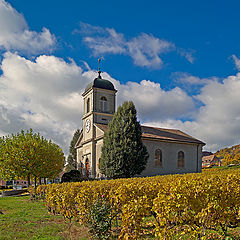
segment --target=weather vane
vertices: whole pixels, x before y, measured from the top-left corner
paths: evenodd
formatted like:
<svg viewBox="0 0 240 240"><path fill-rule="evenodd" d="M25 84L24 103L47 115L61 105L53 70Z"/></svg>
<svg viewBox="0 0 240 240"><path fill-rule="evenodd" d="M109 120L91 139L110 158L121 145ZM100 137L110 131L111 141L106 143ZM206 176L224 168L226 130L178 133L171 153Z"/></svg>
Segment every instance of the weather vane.
<svg viewBox="0 0 240 240"><path fill-rule="evenodd" d="M101 74L100 76L101 72L100 67L100 63L102 59L101 56L98 60L99 64L99 68L98 75L99 73L98 78L102 79L101 78Z"/></svg>

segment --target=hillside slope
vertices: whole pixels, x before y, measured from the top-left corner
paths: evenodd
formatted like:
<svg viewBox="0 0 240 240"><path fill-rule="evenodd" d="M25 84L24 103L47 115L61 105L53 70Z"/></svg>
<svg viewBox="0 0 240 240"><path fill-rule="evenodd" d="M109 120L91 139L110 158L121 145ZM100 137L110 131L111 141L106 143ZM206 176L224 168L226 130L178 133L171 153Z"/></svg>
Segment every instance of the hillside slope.
<svg viewBox="0 0 240 240"><path fill-rule="evenodd" d="M221 159L222 159L222 161L223 165L236 164L240 164L240 143L239 145L235 145L231 147L227 148L224 148L217 151L214 155Z"/></svg>

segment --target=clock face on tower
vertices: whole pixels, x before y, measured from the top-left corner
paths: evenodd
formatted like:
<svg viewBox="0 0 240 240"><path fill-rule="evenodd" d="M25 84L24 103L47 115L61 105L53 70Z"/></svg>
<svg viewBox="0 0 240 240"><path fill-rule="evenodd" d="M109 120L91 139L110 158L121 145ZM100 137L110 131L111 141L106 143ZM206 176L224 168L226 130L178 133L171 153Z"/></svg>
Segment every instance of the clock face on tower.
<svg viewBox="0 0 240 240"><path fill-rule="evenodd" d="M91 125L91 121L88 119L86 122L86 132L89 132L90 130Z"/></svg>

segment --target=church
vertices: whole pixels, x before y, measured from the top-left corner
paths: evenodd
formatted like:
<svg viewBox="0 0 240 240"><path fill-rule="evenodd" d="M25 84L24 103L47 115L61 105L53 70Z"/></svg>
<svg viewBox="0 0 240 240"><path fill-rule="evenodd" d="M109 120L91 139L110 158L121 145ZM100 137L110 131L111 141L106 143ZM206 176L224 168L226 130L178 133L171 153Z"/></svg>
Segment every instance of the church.
<svg viewBox="0 0 240 240"><path fill-rule="evenodd" d="M92 178L103 178L103 177L99 169L99 160L101 156L101 149L103 145L103 137L108 128L108 124L114 115L116 102L116 95L117 91L111 82L101 77L99 69L99 74L97 78L86 87L84 93L82 94L84 102L84 113L82 117L83 127L79 138L75 146L77 150L77 158L78 168L84 176ZM201 172L202 168L202 147L206 144L201 141L179 130L160 128L142 125L142 140L147 149L149 156L146 168L141 174L141 176L151 176L167 174L192 173L197 172Z"/></svg>

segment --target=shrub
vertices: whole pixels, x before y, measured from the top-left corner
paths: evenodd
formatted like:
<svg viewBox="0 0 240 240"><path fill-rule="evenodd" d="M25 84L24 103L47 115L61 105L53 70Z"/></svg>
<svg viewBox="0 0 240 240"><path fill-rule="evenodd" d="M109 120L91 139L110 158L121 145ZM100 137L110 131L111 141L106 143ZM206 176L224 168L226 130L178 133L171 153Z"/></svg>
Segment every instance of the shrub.
<svg viewBox="0 0 240 240"><path fill-rule="evenodd" d="M110 235L111 227L111 207L108 201L102 195L102 198L99 198L95 200L89 210L88 215L88 219L87 224L90 232L94 239L109 239L111 234Z"/></svg>
<svg viewBox="0 0 240 240"><path fill-rule="evenodd" d="M80 171L76 170L72 170L69 172L64 173L62 177L61 182L79 182L83 180Z"/></svg>

